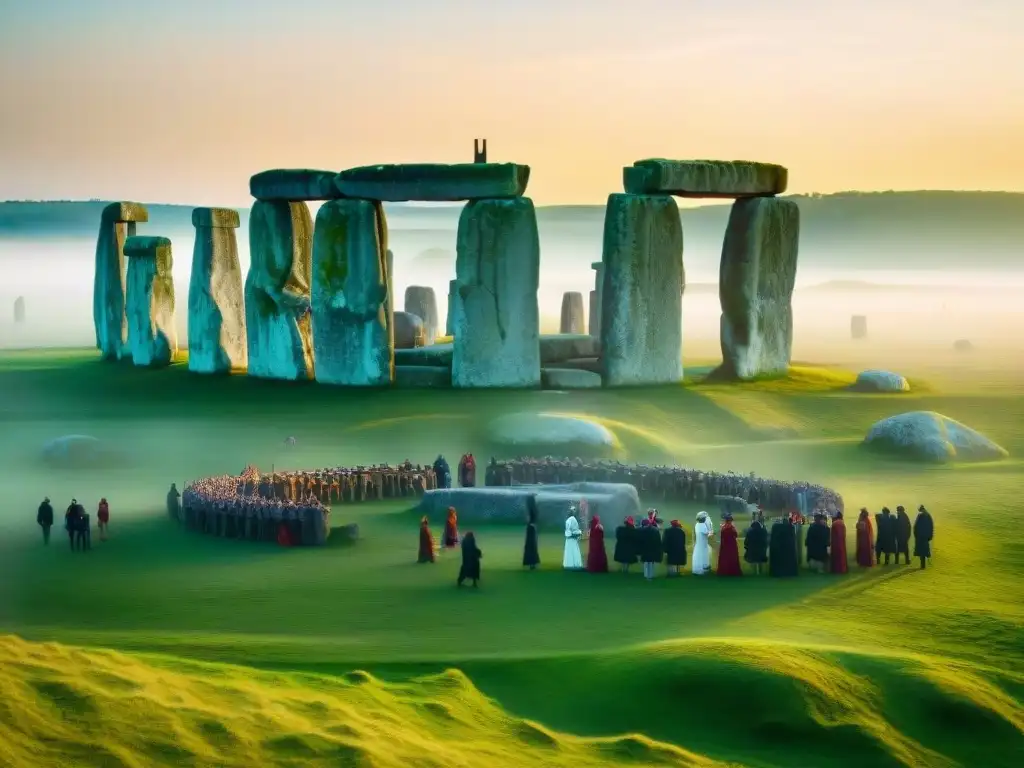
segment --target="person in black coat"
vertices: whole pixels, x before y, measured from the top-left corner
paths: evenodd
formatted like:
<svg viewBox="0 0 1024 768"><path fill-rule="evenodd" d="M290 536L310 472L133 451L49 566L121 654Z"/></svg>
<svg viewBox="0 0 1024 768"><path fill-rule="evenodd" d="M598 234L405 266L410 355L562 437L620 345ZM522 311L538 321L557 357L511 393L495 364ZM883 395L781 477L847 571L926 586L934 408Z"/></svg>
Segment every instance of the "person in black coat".
<svg viewBox="0 0 1024 768"><path fill-rule="evenodd" d="M629 515L622 524L616 528L616 538L613 559L620 564L623 573L628 572L630 566L638 562L639 551L637 538L638 534L633 517Z"/></svg>
<svg viewBox="0 0 1024 768"><path fill-rule="evenodd" d="M912 532L912 524L910 519L903 506L897 506L896 517L894 521L894 531L896 543L896 547L894 552L896 564L899 564L899 559L901 554L905 557L905 564L910 564L910 557L909 544Z"/></svg>
<svg viewBox="0 0 1024 768"><path fill-rule="evenodd" d="M91 549L91 521L90 516L81 504L77 504L76 517L77 524L76 531L76 538L78 548L83 551L87 551Z"/></svg>
<svg viewBox="0 0 1024 768"><path fill-rule="evenodd" d="M831 539L830 531L826 523L824 514L818 513L814 515L814 521L808 528L805 540L808 566L820 573L824 572L828 561L828 551Z"/></svg>
<svg viewBox="0 0 1024 768"><path fill-rule="evenodd" d="M921 505L913 525L914 547L914 556L920 558L920 569L925 569L927 561L931 556L931 543L934 533L934 525L932 517L925 507Z"/></svg>
<svg viewBox="0 0 1024 768"><path fill-rule="evenodd" d="M645 519L639 532L638 539L640 560L643 564L644 577L648 580L652 580L655 576L656 565L662 561L663 555L661 536L657 527L650 519Z"/></svg>
<svg viewBox="0 0 1024 768"><path fill-rule="evenodd" d="M662 547L664 551L669 576L678 576L681 567L685 566L687 562L687 548L686 533L678 520L671 520L669 527L665 529L662 535Z"/></svg>
<svg viewBox="0 0 1024 768"><path fill-rule="evenodd" d="M895 520L888 507L883 507L881 512L876 514L876 541L875 545L876 565L881 563L884 554L884 565L890 564L890 556L896 552L896 541Z"/></svg>
<svg viewBox="0 0 1024 768"><path fill-rule="evenodd" d="M534 571L540 563L539 549L538 544L538 532L536 523L537 513L536 501L534 496L527 496L528 519L523 556L523 566L528 567Z"/></svg>
<svg viewBox="0 0 1024 768"><path fill-rule="evenodd" d="M44 545L48 545L50 537L50 531L53 525L54 519L54 511L47 496L39 506L37 512L37 524L41 527L42 531Z"/></svg>
<svg viewBox="0 0 1024 768"><path fill-rule="evenodd" d="M462 554L462 562L457 582L457 586L461 587L465 580L471 580L474 588L478 586L481 573L480 561L482 557L482 551L477 547L474 532L467 532L463 537L461 546Z"/></svg>
<svg viewBox="0 0 1024 768"><path fill-rule="evenodd" d="M753 519L750 527L744 537L744 560L752 565L755 574L760 575L764 564L768 563L768 532L763 520L763 514L758 513Z"/></svg>
<svg viewBox="0 0 1024 768"><path fill-rule="evenodd" d="M81 508L76 499L72 499L71 503L68 507L65 514L65 529L68 534L70 545L73 552L76 548L76 544L78 537L79 522L77 518L79 508Z"/></svg>
<svg viewBox="0 0 1024 768"><path fill-rule="evenodd" d="M797 544L796 529L791 518L787 517L774 523L771 529L769 541L769 576L776 577L793 577L798 575Z"/></svg>
<svg viewBox="0 0 1024 768"><path fill-rule="evenodd" d="M440 489L446 489L451 488L452 482L451 474L449 464L443 456L439 454L433 465L437 486Z"/></svg>

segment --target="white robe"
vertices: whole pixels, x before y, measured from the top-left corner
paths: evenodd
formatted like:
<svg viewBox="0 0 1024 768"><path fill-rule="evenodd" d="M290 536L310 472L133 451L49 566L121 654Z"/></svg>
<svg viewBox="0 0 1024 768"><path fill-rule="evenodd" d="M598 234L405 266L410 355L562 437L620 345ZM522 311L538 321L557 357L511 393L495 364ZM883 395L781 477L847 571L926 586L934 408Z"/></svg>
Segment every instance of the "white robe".
<svg viewBox="0 0 1024 768"><path fill-rule="evenodd" d="M580 545L581 530L577 520L574 516L570 516L566 521L565 528L565 541L563 561L563 567L566 569L582 569L583 567Z"/></svg>
<svg viewBox="0 0 1024 768"><path fill-rule="evenodd" d="M694 545L691 562L692 573L698 575L704 574L710 570L711 566L711 556L712 552L708 537L712 533L710 524L705 521L696 523L694 530Z"/></svg>

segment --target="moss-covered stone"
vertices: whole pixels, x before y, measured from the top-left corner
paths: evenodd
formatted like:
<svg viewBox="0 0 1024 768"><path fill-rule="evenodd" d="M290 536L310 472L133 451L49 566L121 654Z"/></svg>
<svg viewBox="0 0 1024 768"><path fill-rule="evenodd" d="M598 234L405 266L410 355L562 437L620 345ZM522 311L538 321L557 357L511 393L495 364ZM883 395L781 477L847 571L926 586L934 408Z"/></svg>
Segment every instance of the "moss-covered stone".
<svg viewBox="0 0 1024 768"><path fill-rule="evenodd" d="M238 223L238 212L222 209L195 209L192 222L220 222L218 226L202 223L196 226L188 299L189 370L196 373L217 374L245 368L248 362L247 339L242 281L235 230L230 225L232 218L225 214L234 214L235 228ZM271 302L265 294L260 294L258 301ZM272 313L272 307L264 307L264 315ZM198 210L211 212L197 216Z"/></svg>
<svg viewBox="0 0 1024 768"><path fill-rule="evenodd" d="M192 209L192 223L194 227L224 228L237 229L240 225L240 218L238 212L232 209L216 208L201 208Z"/></svg>
<svg viewBox="0 0 1024 768"><path fill-rule="evenodd" d="M623 179L624 189L627 193L641 195L671 195L685 197L718 198L735 198L757 196L772 196L784 193L788 182L788 170L779 165L746 161L688 160L645 159L623 169Z"/></svg>
<svg viewBox="0 0 1024 768"><path fill-rule="evenodd" d="M530 174L529 166L514 164L469 163L465 164L406 164L367 166L349 169L338 173L334 183L343 196L394 202L409 201L455 201L481 199L522 197L525 193Z"/></svg>
<svg viewBox="0 0 1024 768"><path fill-rule="evenodd" d="M335 171L303 169L272 169L253 175L249 181L250 195L259 200L290 202L327 200L336 199L342 196L334 183Z"/></svg>
<svg viewBox="0 0 1024 768"><path fill-rule="evenodd" d="M102 211L95 253L93 309L96 345L104 359L115 360L130 357L127 342L127 321L125 311L125 284L126 266L123 246L126 238L135 234L136 222L148 222L148 211L142 204L133 202L117 202L107 205Z"/></svg>
<svg viewBox="0 0 1024 768"><path fill-rule="evenodd" d="M175 318L175 296L173 278L173 262L171 241L164 237L128 237L124 245L124 252L128 257L126 303L128 345L134 365L142 367L163 367L170 364L177 352L177 340Z"/></svg>

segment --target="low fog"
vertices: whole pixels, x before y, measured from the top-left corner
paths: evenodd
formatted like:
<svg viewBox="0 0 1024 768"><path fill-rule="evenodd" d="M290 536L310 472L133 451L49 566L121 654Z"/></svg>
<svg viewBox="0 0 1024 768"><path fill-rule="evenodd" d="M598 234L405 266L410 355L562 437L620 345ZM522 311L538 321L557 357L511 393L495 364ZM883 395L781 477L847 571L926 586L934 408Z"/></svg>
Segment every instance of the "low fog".
<svg viewBox="0 0 1024 768"><path fill-rule="evenodd" d="M955 340L968 338L979 355L1004 357L1006 362L1024 359L1024 273L971 272L966 258L963 270L904 271L859 269L855 259L803 250L793 302L795 319L794 359L821 362L889 360L901 353L951 353ZM95 242L91 237L68 240L0 240L0 268L5 277L0 289L0 348L93 346L94 340L91 308ZM401 310L407 285L427 285L435 290L442 319L446 313L448 282L454 278L455 229L446 223L413 214L389 218L389 244L395 255L396 308ZM582 230L552 231L541 226L541 283L539 298L543 332L557 332L561 297L565 291L581 291L585 300L595 281L591 263L600 260L601 228L597 223ZM717 286L720 241L687 239L684 256L687 287L683 300L684 354L689 360L721 358L718 348L719 308ZM186 347L187 299L194 230L164 233L173 239L179 345ZM868 338L851 340L851 315L867 316ZM237 230L243 275L248 267L247 230ZM14 302L23 295L27 314L22 324L14 323Z"/></svg>

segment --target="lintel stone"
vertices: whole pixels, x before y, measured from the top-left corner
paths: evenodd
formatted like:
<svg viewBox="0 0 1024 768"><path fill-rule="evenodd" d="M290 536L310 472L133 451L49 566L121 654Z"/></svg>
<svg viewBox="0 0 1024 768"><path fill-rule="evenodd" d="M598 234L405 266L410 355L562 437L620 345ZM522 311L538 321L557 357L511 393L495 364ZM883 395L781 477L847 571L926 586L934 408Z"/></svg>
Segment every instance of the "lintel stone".
<svg viewBox="0 0 1024 768"><path fill-rule="evenodd" d="M249 187L251 196L258 200L296 202L329 200L343 197L334 184L335 171L303 169L271 169L256 174L250 178Z"/></svg>
<svg viewBox="0 0 1024 768"><path fill-rule="evenodd" d="M464 164L404 164L365 166L342 171L335 177L335 185L343 196L394 202L416 201L447 202L468 200L516 198L525 195L530 173L530 166L508 163L468 163Z"/></svg>
<svg viewBox="0 0 1024 768"><path fill-rule="evenodd" d="M192 223L194 227L228 228L233 229L239 228L240 224L240 218L238 212L232 209L214 208L205 208L201 207L193 209L192 216Z"/></svg>
<svg viewBox="0 0 1024 768"><path fill-rule="evenodd" d="M623 182L625 191L630 194L660 194L698 198L730 198L767 197L782 194L786 189L788 181L788 169L779 165L747 161L687 160L647 159L635 162L633 166L623 168Z"/></svg>

